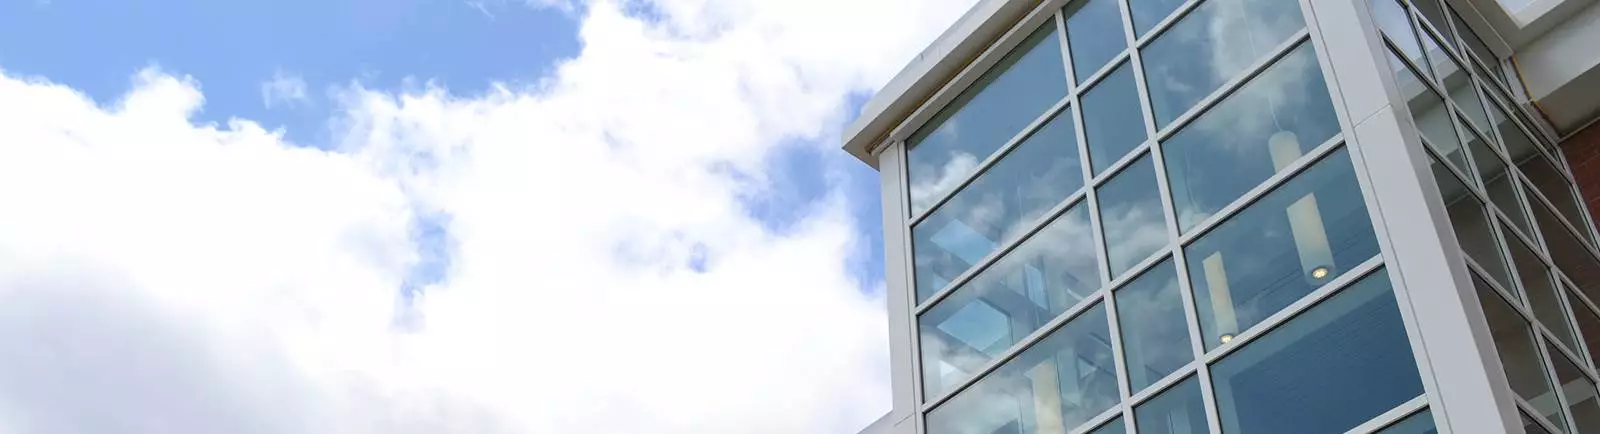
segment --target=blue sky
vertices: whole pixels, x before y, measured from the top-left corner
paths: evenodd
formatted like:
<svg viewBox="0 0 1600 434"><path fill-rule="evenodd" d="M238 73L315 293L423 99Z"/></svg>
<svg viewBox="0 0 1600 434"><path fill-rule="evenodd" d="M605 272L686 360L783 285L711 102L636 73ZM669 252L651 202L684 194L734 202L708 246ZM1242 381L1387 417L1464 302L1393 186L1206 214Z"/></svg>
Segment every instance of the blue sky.
<svg viewBox="0 0 1600 434"><path fill-rule="evenodd" d="M578 54L577 13L553 8L537 8L512 0L238 0L234 1L188 0L140 1L112 0L20 0L0 3L0 69L12 74L44 78L84 92L103 105L129 91L131 73L154 64L166 72L194 77L207 99L195 121L221 123L232 117L254 120L269 129L282 129L286 138L300 146L323 147L329 144L330 88L358 83L372 90L402 90L430 81L461 97L482 94L492 83L531 84L550 72L557 61ZM825 191L823 172L826 167L844 168L844 189L867 242L852 261L856 275L868 282L882 281L882 234L876 172L838 150L835 136L820 146L791 146L771 162L768 174L781 188L770 196L746 198L749 211L774 228L782 229L795 222L805 205L822 197ZM278 76L303 79L307 100L269 106L263 98L262 85ZM413 276L412 286L437 280L450 258L433 254ZM423 220L420 239L437 247L446 245L436 221ZM867 95L857 95L848 103L854 114ZM648 17L652 11L634 11Z"/></svg>

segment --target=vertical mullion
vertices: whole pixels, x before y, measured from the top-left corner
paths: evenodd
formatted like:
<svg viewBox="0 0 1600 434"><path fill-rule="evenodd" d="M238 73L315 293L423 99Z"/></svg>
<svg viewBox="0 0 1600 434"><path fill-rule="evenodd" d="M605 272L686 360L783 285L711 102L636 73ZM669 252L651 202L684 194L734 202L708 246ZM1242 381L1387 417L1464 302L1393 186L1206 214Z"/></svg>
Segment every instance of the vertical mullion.
<svg viewBox="0 0 1600 434"><path fill-rule="evenodd" d="M1540 357L1552 386L1552 391L1557 399L1556 403L1558 416L1567 428L1567 432L1572 432L1576 429L1576 425L1569 410L1569 405L1565 396L1564 385L1555 369L1555 362L1553 357L1564 356L1550 353L1549 348L1548 338L1538 327L1531 328L1537 346L1536 353Z"/></svg>

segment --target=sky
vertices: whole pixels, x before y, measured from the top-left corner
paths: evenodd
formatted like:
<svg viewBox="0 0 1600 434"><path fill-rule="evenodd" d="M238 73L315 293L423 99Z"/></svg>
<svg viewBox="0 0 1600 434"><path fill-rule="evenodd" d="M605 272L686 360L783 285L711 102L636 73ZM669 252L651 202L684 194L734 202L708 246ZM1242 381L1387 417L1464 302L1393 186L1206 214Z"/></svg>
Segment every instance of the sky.
<svg viewBox="0 0 1600 434"><path fill-rule="evenodd" d="M840 133L862 103L975 0L11 0L0 6L0 355L0 433L853 433L888 410L887 336L883 304L881 223L876 172L839 150Z"/></svg>

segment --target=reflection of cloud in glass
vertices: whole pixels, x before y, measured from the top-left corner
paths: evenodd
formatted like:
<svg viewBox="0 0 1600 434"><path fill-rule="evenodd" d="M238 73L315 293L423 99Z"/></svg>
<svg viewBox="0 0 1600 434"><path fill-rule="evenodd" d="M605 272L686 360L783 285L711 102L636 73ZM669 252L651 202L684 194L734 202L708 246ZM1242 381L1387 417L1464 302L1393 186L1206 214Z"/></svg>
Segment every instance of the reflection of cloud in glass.
<svg viewBox="0 0 1600 434"><path fill-rule="evenodd" d="M1100 276L1086 207L1080 206L1068 211L976 276L919 318L924 366L924 392L933 397L963 380L1024 337L1079 303L1100 286Z"/></svg>
<svg viewBox="0 0 1600 434"><path fill-rule="evenodd" d="M1243 74L1244 70L1305 25L1298 2L1277 0L1209 0L1196 8L1149 45L1142 53L1147 75L1152 86L1150 90L1159 126L1164 126L1236 75Z"/></svg>
<svg viewBox="0 0 1600 434"><path fill-rule="evenodd" d="M1136 392L1178 369L1193 359L1187 324L1177 280L1176 270L1169 258L1124 287L1116 290L1115 295L1126 363L1131 387Z"/></svg>
<svg viewBox="0 0 1600 434"><path fill-rule="evenodd" d="M929 434L988 434L1007 431L1018 433L1059 433L1075 428L1116 403L1118 396L1106 317L1103 306L1096 306L1070 321L1037 344L930 413L927 420Z"/></svg>
<svg viewBox="0 0 1600 434"><path fill-rule="evenodd" d="M1168 243L1168 233L1164 224L1164 215L1150 157L1146 154L1102 186L1098 192L1101 220L1105 233L1105 240L1110 270L1113 276L1117 276Z"/></svg>

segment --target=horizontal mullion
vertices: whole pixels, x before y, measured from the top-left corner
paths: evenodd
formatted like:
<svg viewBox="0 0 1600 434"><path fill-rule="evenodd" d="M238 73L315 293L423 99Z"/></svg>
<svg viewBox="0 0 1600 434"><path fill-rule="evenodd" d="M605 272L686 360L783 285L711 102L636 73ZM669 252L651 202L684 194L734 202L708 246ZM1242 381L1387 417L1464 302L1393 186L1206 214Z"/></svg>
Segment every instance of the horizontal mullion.
<svg viewBox="0 0 1600 434"><path fill-rule="evenodd" d="M1188 17L1191 12L1201 4L1209 0L1185 0L1185 2L1177 7L1174 11L1164 18L1154 26L1149 29L1142 35L1136 35L1135 45L1142 48L1165 33L1171 27L1183 19Z"/></svg>
<svg viewBox="0 0 1600 434"><path fill-rule="evenodd" d="M1078 80L1078 84L1073 88L1074 92L1079 94L1084 93L1093 88L1107 77L1118 67L1129 59L1131 50L1125 50L1114 57L1104 65L1087 76Z"/></svg>
<svg viewBox="0 0 1600 434"><path fill-rule="evenodd" d="M1215 363L1241 348L1247 346L1256 339L1267 334L1301 314L1333 296L1353 284L1371 275L1383 266L1382 255L1375 255L1332 281L1316 289L1275 313L1235 335L1234 339L1211 350L1203 357L1205 364Z"/></svg>
<svg viewBox="0 0 1600 434"><path fill-rule="evenodd" d="M1541 413L1516 393L1512 393L1511 396L1521 412L1543 428L1546 432L1553 433L1561 433L1565 432L1559 429ZM1561 413L1565 413L1566 409L1562 409ZM1550 393L1557 393L1555 390ZM1518 424L1521 424L1519 420Z"/></svg>
<svg viewBox="0 0 1600 434"><path fill-rule="evenodd" d="M981 259L959 275L943 288L919 303L916 309L916 315L920 315L944 299L1022 244L1071 208L1085 202L1088 188L1080 188L1030 224L1027 230L1012 239L1003 241L998 248ZM914 263L916 252L913 244L911 254Z"/></svg>
<svg viewBox="0 0 1600 434"><path fill-rule="evenodd" d="M1256 60L1238 75L1230 79L1163 127L1158 129L1157 137L1163 142L1204 114L1209 112L1211 108L1235 93L1253 79L1263 73L1279 60L1290 54L1303 43L1309 40L1309 29L1302 29L1271 49L1269 53Z"/></svg>
<svg viewBox="0 0 1600 434"><path fill-rule="evenodd" d="M1307 170L1342 146L1344 136L1340 133L1318 145L1297 160L1266 179L1208 217L1185 231L1179 238L1179 245L1187 245L1208 233L1285 183Z"/></svg>
<svg viewBox="0 0 1600 434"><path fill-rule="evenodd" d="M910 219L909 226L913 227L930 216L983 175L1041 128L1070 105L1072 98L1068 95L1054 104L1040 116L1033 120L996 150L979 163L971 174L955 187L944 193L927 209Z"/></svg>
<svg viewBox="0 0 1600 434"><path fill-rule="evenodd" d="M1394 425L1404 419L1420 413L1428 407L1427 396L1423 394L1409 400L1369 420L1354 428L1347 430L1344 434L1372 434Z"/></svg>

